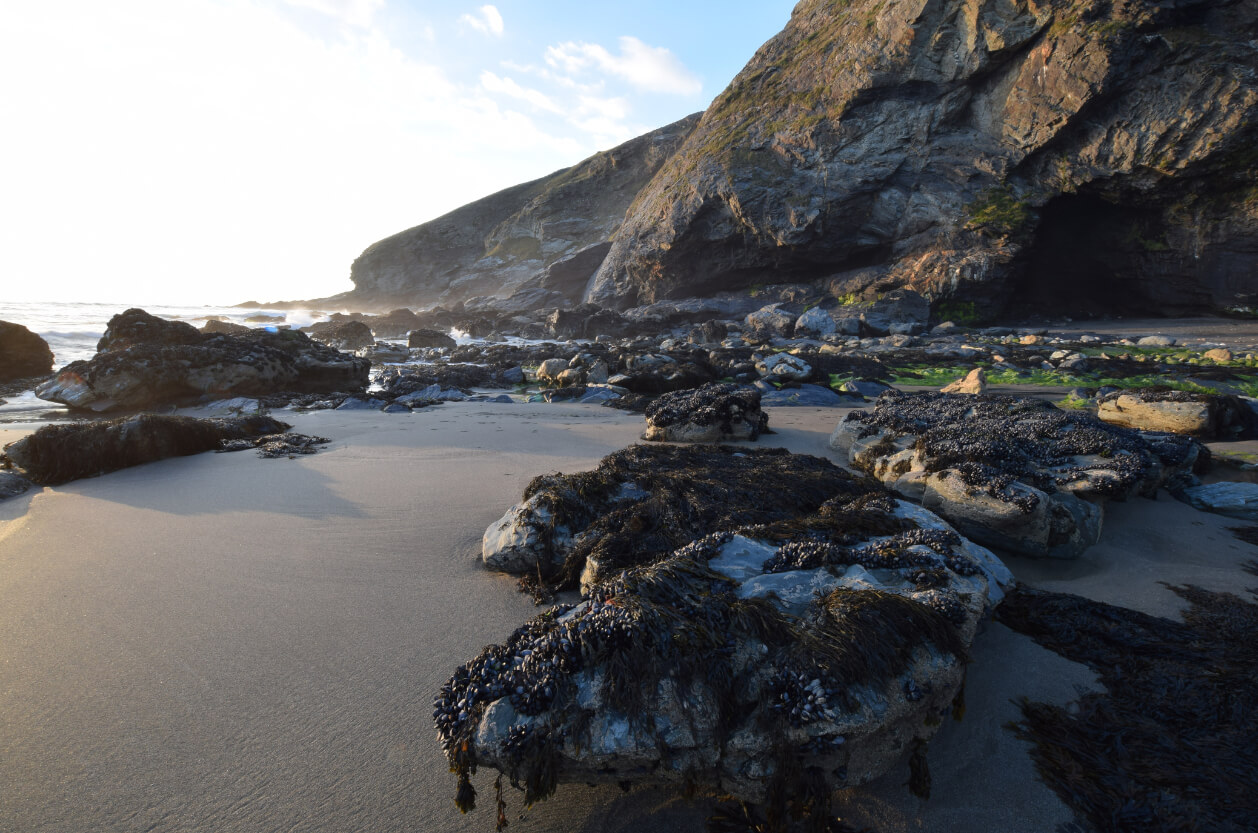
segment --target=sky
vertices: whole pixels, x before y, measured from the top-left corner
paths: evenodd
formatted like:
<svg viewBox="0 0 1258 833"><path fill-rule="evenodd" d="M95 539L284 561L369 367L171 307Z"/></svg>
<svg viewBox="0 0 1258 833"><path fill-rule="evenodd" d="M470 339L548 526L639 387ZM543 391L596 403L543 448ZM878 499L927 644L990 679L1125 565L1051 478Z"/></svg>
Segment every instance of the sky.
<svg viewBox="0 0 1258 833"><path fill-rule="evenodd" d="M7 301L88 301L215 304L317 298L351 289L350 264L367 245L496 191L552 172L707 106L762 44L786 25L794 0L645 0L614 4L569 0L498 0L494 3L405 0L0 0L0 299Z"/></svg>

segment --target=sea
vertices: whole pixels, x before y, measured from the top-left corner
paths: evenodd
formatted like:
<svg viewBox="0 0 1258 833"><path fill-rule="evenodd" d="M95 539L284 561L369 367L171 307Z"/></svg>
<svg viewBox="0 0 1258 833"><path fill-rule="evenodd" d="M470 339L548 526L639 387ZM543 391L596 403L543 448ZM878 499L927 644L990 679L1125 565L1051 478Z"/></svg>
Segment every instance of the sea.
<svg viewBox="0 0 1258 833"><path fill-rule="evenodd" d="M211 317L259 328L266 325L302 327L327 317L329 310L278 310L255 307L177 306L116 303L32 302L0 302L0 320L23 325L43 338L54 353L54 368L58 369L74 361L90 359L96 352L97 343L105 331L111 317L137 305L159 318L185 321L200 329ZM0 423L36 421L64 416L66 408L36 398L31 390L12 394L0 394Z"/></svg>

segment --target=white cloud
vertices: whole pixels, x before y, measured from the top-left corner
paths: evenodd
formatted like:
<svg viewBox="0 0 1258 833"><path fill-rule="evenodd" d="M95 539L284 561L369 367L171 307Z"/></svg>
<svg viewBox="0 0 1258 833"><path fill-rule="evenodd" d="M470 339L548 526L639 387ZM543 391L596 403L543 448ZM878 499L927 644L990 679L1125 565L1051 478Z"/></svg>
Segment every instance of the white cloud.
<svg viewBox="0 0 1258 833"><path fill-rule="evenodd" d="M465 14L460 17L461 22L486 35L502 36L504 31L504 21L498 9L493 5L485 5L478 8L478 15Z"/></svg>
<svg viewBox="0 0 1258 833"><path fill-rule="evenodd" d="M331 16L349 25L365 28L371 27L375 13L385 5L385 0L284 0L291 6L306 8Z"/></svg>
<svg viewBox="0 0 1258 833"><path fill-rule="evenodd" d="M702 83L667 48L650 46L630 35L619 38L620 54L615 56L600 44L568 42L546 48L545 60L550 66L572 76L593 68L622 78L636 88L648 91L682 95L695 95L702 91Z"/></svg>
<svg viewBox="0 0 1258 833"><path fill-rule="evenodd" d="M481 86L488 92L497 93L528 102L539 109L558 114L564 111L551 99L543 93L537 90L523 87L511 78L498 76L487 70L481 73L480 80Z"/></svg>

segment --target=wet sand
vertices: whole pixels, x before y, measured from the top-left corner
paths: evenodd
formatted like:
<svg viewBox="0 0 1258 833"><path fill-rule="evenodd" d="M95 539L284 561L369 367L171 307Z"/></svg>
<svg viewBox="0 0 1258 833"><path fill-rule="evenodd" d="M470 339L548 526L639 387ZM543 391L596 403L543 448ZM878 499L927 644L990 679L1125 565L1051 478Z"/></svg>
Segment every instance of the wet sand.
<svg viewBox="0 0 1258 833"><path fill-rule="evenodd" d="M326 452L293 460L263 460L248 452L173 459L0 501L0 832L17 833L80 831L487 831L493 828L491 771L476 777L481 807L461 817L430 719L432 695L455 667L537 611L508 578L483 571L478 562L481 534L539 473L585 469L641 434L642 416L592 406L453 403L408 414L321 412L292 418L296 430L333 438ZM888 831L1052 831L1071 814L1034 776L1025 746L1001 727L1016 716L1016 696L1066 703L1093 675L1001 626L989 622L974 644L965 720L946 725L929 748L935 795L925 804L907 793L907 767L838 798L850 820ZM1238 565L1254 552L1225 530L1236 523L1164 499L1113 506L1100 544L1075 563L1009 560L1016 574L1032 583L1168 615L1180 606L1158 581L1192 581L1217 590L1249 585ZM708 806L663 789L568 786L521 818L521 795L509 790L511 831L700 831ZM777 408L763 443L834 458L825 444L843 409ZM0 444L21 435L19 429L0 431Z"/></svg>

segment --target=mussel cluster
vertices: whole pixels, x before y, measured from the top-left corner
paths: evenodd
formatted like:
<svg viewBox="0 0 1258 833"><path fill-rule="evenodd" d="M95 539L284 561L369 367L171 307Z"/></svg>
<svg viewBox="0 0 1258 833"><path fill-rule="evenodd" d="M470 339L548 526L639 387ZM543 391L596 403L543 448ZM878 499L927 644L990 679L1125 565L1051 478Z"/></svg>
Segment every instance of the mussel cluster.
<svg viewBox="0 0 1258 833"><path fill-rule="evenodd" d="M841 692L836 686L826 684L831 681L795 670L781 669L770 678L768 685L771 695L770 708L784 715L791 725L796 728L822 719L833 720L839 716L831 703L831 698L837 698ZM831 745L838 746L844 741L839 736Z"/></svg>
<svg viewBox="0 0 1258 833"><path fill-rule="evenodd" d="M569 676L583 668L590 657L631 644L637 630L631 614L609 601L596 597L574 616L564 618L574 606L557 606L516 630L505 644L488 646L476 658L457 669L434 699L433 720L447 755L463 731L478 714L477 708L507 696L517 714L536 715L549 709Z"/></svg>
<svg viewBox="0 0 1258 833"><path fill-rule="evenodd" d="M847 547L823 541L809 540L792 541L782 545L761 568L767 573L777 573L795 570L815 569L827 565L859 565L868 569L936 568L944 566L961 576L975 575L980 569L969 559L954 549L961 543L959 536L949 530L935 529L913 529L870 542L860 547ZM915 548L921 546L934 552L928 553Z"/></svg>

